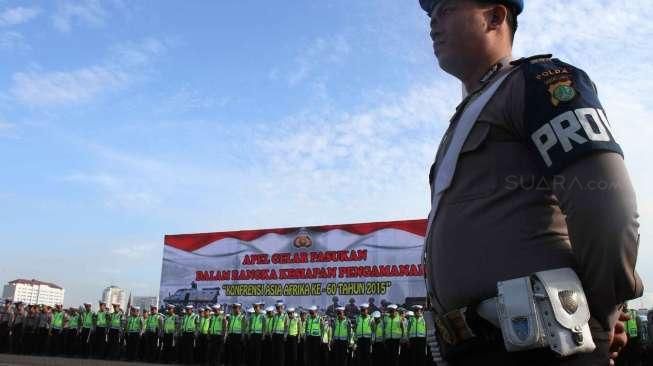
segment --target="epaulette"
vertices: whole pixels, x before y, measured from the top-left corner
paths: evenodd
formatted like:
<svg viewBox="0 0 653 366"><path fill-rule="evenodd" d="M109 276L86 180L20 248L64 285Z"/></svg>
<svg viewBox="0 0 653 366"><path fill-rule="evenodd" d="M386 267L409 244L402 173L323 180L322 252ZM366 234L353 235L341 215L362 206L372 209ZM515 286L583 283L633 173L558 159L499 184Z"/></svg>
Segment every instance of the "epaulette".
<svg viewBox="0 0 653 366"><path fill-rule="evenodd" d="M519 59L511 61L510 64L514 66L518 66L527 62L533 64L550 60L552 58L552 54L539 54L541 55L536 55L528 57L523 57Z"/></svg>

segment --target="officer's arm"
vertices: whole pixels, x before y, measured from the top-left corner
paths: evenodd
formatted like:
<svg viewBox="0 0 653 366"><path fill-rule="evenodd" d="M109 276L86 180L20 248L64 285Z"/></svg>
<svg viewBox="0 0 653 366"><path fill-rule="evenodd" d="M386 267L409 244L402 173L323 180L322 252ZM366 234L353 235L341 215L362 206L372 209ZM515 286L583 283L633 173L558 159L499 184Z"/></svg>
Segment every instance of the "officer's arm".
<svg viewBox="0 0 653 366"><path fill-rule="evenodd" d="M513 93L510 117L517 131L530 146L558 201L559 207L566 216L567 227L573 252L578 266L577 271L587 295L592 315L607 329L611 329L618 316L617 306L626 300L638 297L642 292L642 283L635 271L639 237L635 194L622 158L622 151L615 138L612 127L601 104L594 84L584 71L555 59L544 61L534 61L521 64L518 76L523 81L511 83Z"/></svg>
<svg viewBox="0 0 653 366"><path fill-rule="evenodd" d="M580 269L579 273L589 300L592 314L606 328L610 329L618 318L617 306L626 300L638 297L642 290L641 281L635 271L639 239L638 228L638 217L635 193L623 160L621 156L612 152L600 152L584 158L561 171L559 176L571 183L574 179L580 183L567 186L559 185L553 189L560 202L560 207L565 214L572 247ZM587 189L595 182L605 188Z"/></svg>

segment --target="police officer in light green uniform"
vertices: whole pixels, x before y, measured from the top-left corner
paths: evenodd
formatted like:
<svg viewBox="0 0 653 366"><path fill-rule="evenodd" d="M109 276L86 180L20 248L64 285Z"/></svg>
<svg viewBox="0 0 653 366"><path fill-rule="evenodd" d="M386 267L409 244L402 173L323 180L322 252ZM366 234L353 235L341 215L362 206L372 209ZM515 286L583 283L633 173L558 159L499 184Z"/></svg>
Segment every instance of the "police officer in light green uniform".
<svg viewBox="0 0 653 366"><path fill-rule="evenodd" d="M241 310L241 303L232 303L232 313L229 319L228 326L227 343L229 347L229 352L231 364L233 366L240 366L243 355L243 349L247 327L247 320Z"/></svg>
<svg viewBox="0 0 653 366"><path fill-rule="evenodd" d="M351 338L351 324L349 320L345 315L345 307L336 307L336 317L333 321L332 327L333 329L333 339L332 344L333 358L336 365L346 365L348 356L347 350L348 350Z"/></svg>
<svg viewBox="0 0 653 366"><path fill-rule="evenodd" d="M94 324L94 314L92 311L92 305L89 303L84 303L84 309L80 315L81 320L80 343L80 350L82 358L86 358L90 356L91 336L93 330Z"/></svg>
<svg viewBox="0 0 653 366"><path fill-rule="evenodd" d="M356 316L356 319L354 335L357 347L358 365L361 366L370 366L371 344L373 333L373 322L371 317L368 313L369 309L369 304L365 303L360 306L359 315Z"/></svg>
<svg viewBox="0 0 653 366"><path fill-rule="evenodd" d="M331 357L333 334L333 329L331 325L331 321L328 316L320 317L324 326L323 327L321 337L321 352L314 357L318 358L318 356L320 361L317 365L331 365Z"/></svg>
<svg viewBox="0 0 653 366"><path fill-rule="evenodd" d="M227 327L227 323L226 318L220 304L216 304L212 307L213 311L209 326L209 342L208 346L207 359L209 366L217 366L221 364L224 344Z"/></svg>
<svg viewBox="0 0 653 366"><path fill-rule="evenodd" d="M284 302L278 301L275 305L276 311L273 318L272 350L272 365L283 366L285 365L285 341L287 336L288 324L288 319L287 315L284 311Z"/></svg>
<svg viewBox="0 0 653 366"><path fill-rule="evenodd" d="M388 314L385 319L384 330L385 354L389 366L397 366L398 364L400 348L400 343L405 335L403 318L397 313L397 307L394 303L387 306Z"/></svg>
<svg viewBox="0 0 653 366"><path fill-rule="evenodd" d="M373 331L372 360L373 365L380 365L385 363L384 327L384 323L383 318L380 311L377 310L372 313L372 320L373 318L372 327Z"/></svg>
<svg viewBox="0 0 653 366"><path fill-rule="evenodd" d="M94 358L101 359L105 357L105 352L107 340L107 330L109 326L109 321L110 315L106 307L106 303L100 300L99 304L99 308L98 312L94 315L94 331L92 337L93 350Z"/></svg>
<svg viewBox="0 0 653 366"><path fill-rule="evenodd" d="M306 358L305 360L306 366L317 366L320 364L321 356L320 358L322 347L322 338L324 327L323 321L317 313L318 307L314 305L309 307L309 314L305 322L304 326L306 338Z"/></svg>
<svg viewBox="0 0 653 366"><path fill-rule="evenodd" d="M263 335L262 346L262 360L266 360L266 363L270 363L272 356L272 338L274 322L274 306L270 306L265 309L265 322Z"/></svg>
<svg viewBox="0 0 653 366"><path fill-rule="evenodd" d="M75 356L78 352L79 342L79 338L80 316L77 308L72 307L68 309L68 314L67 319L64 324L64 348L66 356L71 357Z"/></svg>
<svg viewBox="0 0 653 366"><path fill-rule="evenodd" d="M193 305L187 305L185 309L187 313L182 317L181 332L181 348L180 361L184 364L192 364L194 361L194 353L195 339L199 323L199 316L193 312Z"/></svg>
<svg viewBox="0 0 653 366"><path fill-rule="evenodd" d="M414 316L410 317L409 316L408 331L407 331L410 344L411 364L418 366L424 365L426 361L426 331L427 329L425 320L422 313L423 307L420 305L413 305L414 312Z"/></svg>
<svg viewBox="0 0 653 366"><path fill-rule="evenodd" d="M145 330L142 341L145 342L145 360L152 362L156 361L158 357L160 348L160 339L163 333L163 316L158 311L158 307L155 305L151 305L149 314L145 324Z"/></svg>
<svg viewBox="0 0 653 366"><path fill-rule="evenodd" d="M54 310L52 314L51 322L50 339L50 355L57 356L63 353L63 348L64 338L63 329L66 315L62 308L62 304L56 304Z"/></svg>
<svg viewBox="0 0 653 366"><path fill-rule="evenodd" d="M249 366L260 366L261 362L262 348L263 336L266 326L266 317L261 308L264 303L258 302L253 304L253 312L250 316L248 330L248 348Z"/></svg>
<svg viewBox="0 0 653 366"><path fill-rule="evenodd" d="M162 359L163 363L170 363L174 361L175 356L175 348L176 344L175 341L178 334L179 320L179 316L175 312L175 306L170 304L167 307L167 308L163 323L163 344Z"/></svg>
<svg viewBox="0 0 653 366"><path fill-rule="evenodd" d="M288 320L285 357L286 359L286 365L290 366L294 366L297 364L298 354L298 347L300 330L301 326L301 322L299 316L295 311L295 308L290 307L287 312Z"/></svg>
<svg viewBox="0 0 653 366"><path fill-rule="evenodd" d="M126 326L126 332L127 360L132 361L136 359L139 348L142 333L144 326L144 322L143 318L140 314L140 308L135 306L130 309L130 314L127 319Z"/></svg>
<svg viewBox="0 0 653 366"><path fill-rule="evenodd" d="M208 337L210 321L211 313L211 309L208 307L204 307L206 308L201 309L200 314L197 335L195 345L195 362L200 364L204 364L206 356L208 345Z"/></svg>
<svg viewBox="0 0 653 366"><path fill-rule="evenodd" d="M107 345L107 358L114 360L120 359L121 345L122 334L125 324L124 313L119 304L117 303L112 303L113 311L109 315L109 327Z"/></svg>

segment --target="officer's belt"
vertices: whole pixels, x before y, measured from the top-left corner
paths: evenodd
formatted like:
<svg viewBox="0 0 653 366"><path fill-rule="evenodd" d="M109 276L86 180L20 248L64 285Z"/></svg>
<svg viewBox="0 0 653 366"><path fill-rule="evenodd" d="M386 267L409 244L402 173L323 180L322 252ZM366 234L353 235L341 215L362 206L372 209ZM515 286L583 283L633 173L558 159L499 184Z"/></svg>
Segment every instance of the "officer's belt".
<svg viewBox="0 0 653 366"><path fill-rule="evenodd" d="M441 315L437 314L433 314L434 322L439 334L443 341L451 345L456 345L477 338L480 330L476 324L477 322L472 323L469 318L479 316L496 327L497 332L500 328L497 312L497 298L488 299L473 307L465 307L453 310ZM425 316L432 315L427 312Z"/></svg>

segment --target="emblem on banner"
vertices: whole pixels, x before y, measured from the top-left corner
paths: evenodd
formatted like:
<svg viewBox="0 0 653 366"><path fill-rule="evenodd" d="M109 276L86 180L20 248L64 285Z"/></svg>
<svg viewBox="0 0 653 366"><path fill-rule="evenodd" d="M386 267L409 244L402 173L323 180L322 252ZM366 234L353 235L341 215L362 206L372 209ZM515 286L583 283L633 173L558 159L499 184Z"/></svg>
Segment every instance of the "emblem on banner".
<svg viewBox="0 0 653 366"><path fill-rule="evenodd" d="M312 240L310 236L308 231L304 229L301 229L298 234L293 241L293 245L298 248L307 248L312 246Z"/></svg>

